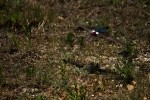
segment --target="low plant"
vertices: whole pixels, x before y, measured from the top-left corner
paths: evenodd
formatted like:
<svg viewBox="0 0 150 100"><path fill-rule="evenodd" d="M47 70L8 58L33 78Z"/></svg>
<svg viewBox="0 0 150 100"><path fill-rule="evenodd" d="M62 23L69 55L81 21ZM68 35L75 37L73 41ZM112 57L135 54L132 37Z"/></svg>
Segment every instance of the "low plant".
<svg viewBox="0 0 150 100"><path fill-rule="evenodd" d="M106 81L103 77L101 80L101 81L98 79L95 81L93 85L93 89L95 93L100 91L101 92L105 92L106 88ZM99 77L98 74L97 77Z"/></svg>
<svg viewBox="0 0 150 100"><path fill-rule="evenodd" d="M17 23L18 24L20 16L20 12L16 11L10 15L10 20L15 27Z"/></svg>
<svg viewBox="0 0 150 100"><path fill-rule="evenodd" d="M37 20L38 22L42 22L45 16L45 13L42 8L38 4L37 5L32 5L32 6L30 6L30 9L33 11L30 11L30 13L29 13L29 19L31 17L32 20L34 20L34 19ZM32 17L34 17L32 18ZM33 19L33 18L35 18Z"/></svg>
<svg viewBox="0 0 150 100"><path fill-rule="evenodd" d="M39 95L35 96L33 100L49 100L48 97L42 95Z"/></svg>
<svg viewBox="0 0 150 100"><path fill-rule="evenodd" d="M74 41L74 34L71 32L70 31L67 35L66 39L66 43L70 45L72 48Z"/></svg>
<svg viewBox="0 0 150 100"><path fill-rule="evenodd" d="M31 78L35 76L36 70L35 72L35 67L33 66L28 66L26 69L26 76L29 78Z"/></svg>
<svg viewBox="0 0 150 100"><path fill-rule="evenodd" d="M19 48L19 41L15 35L13 34L12 38L12 42L9 52L11 54L15 54L13 53L18 52Z"/></svg>
<svg viewBox="0 0 150 100"><path fill-rule="evenodd" d="M133 58L136 57L136 53L137 53L133 46L132 42L129 40L124 46L124 50L118 54L122 55L122 59L123 58L129 61L132 61Z"/></svg>
<svg viewBox="0 0 150 100"><path fill-rule="evenodd" d="M66 87L68 84L67 80L68 82L67 71L65 63L62 62L60 68L61 80L61 82L62 80L61 85Z"/></svg>
<svg viewBox="0 0 150 100"><path fill-rule="evenodd" d="M49 10L47 13L47 17L49 25L52 21L53 23L54 18L55 20L55 16L56 12L53 10Z"/></svg>
<svg viewBox="0 0 150 100"><path fill-rule="evenodd" d="M84 39L84 37L80 37L79 39L79 43L81 47L85 46Z"/></svg>
<svg viewBox="0 0 150 100"><path fill-rule="evenodd" d="M86 100L86 94L87 90L86 92L86 87L81 85L82 86L78 86L78 85L75 81L74 84L72 86L69 84L68 79L66 66L62 61L60 68L60 72L62 81L61 85L62 84L61 86L63 86L67 93L67 95L69 99L70 100Z"/></svg>
<svg viewBox="0 0 150 100"><path fill-rule="evenodd" d="M29 21L25 21L22 26L22 28L27 38L30 38L31 34L31 27L28 22Z"/></svg>
<svg viewBox="0 0 150 100"><path fill-rule="evenodd" d="M129 84L129 83L133 81L134 77L134 67L135 69L133 62L133 56L135 53L134 49L130 42L128 42L125 46L125 48L123 49L125 49L123 53L124 53L121 59L121 61L123 65L119 66L120 65L116 66L116 68L117 70L123 79L125 83Z"/></svg>
<svg viewBox="0 0 150 100"><path fill-rule="evenodd" d="M16 36L13 34L12 38L13 46L16 46L14 47L19 48L19 42Z"/></svg>
<svg viewBox="0 0 150 100"><path fill-rule="evenodd" d="M4 0L0 0L0 10L1 10L5 7L5 3Z"/></svg>
<svg viewBox="0 0 150 100"><path fill-rule="evenodd" d="M31 40L31 27L28 22L29 21L25 21L22 25L22 31L24 32L26 40L25 44L28 46L29 46L30 49L32 45Z"/></svg>
<svg viewBox="0 0 150 100"><path fill-rule="evenodd" d="M132 82L134 78L134 66L132 62L124 60L125 59L122 59L123 65L124 66L119 67L121 66L117 66L116 68L119 73L123 79L125 83L127 83L128 84Z"/></svg>
<svg viewBox="0 0 150 100"><path fill-rule="evenodd" d="M3 68L1 64L0 65L0 87L2 85L3 81Z"/></svg>
<svg viewBox="0 0 150 100"><path fill-rule="evenodd" d="M73 90L72 87L66 87L68 98L69 96L69 100L86 100L86 94L87 92L86 87L81 85L82 86L78 86L76 82L75 82Z"/></svg>
<svg viewBox="0 0 150 100"><path fill-rule="evenodd" d="M40 83L40 85L49 84L51 80L49 78L49 73L45 71L40 71L38 74L38 79Z"/></svg>
<svg viewBox="0 0 150 100"><path fill-rule="evenodd" d="M20 22L22 19L23 14L22 16L23 12L22 14L22 6L21 6L23 2L22 0L18 0L10 1L12 0L7 0L6 2L5 0L5 4L6 6L4 10L2 10L6 13L4 13L6 17L5 18L6 21L10 23L9 24L12 26L10 27L16 28L20 27Z"/></svg>
<svg viewBox="0 0 150 100"><path fill-rule="evenodd" d="M117 6L122 0L109 0L109 3L113 5L113 6Z"/></svg>
<svg viewBox="0 0 150 100"><path fill-rule="evenodd" d="M150 33L148 34L147 35L147 43L150 47Z"/></svg>

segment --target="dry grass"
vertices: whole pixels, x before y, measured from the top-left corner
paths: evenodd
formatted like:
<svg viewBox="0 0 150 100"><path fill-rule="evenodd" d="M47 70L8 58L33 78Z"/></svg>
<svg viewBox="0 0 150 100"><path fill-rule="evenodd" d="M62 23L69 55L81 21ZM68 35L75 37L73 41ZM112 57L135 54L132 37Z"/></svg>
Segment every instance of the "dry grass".
<svg viewBox="0 0 150 100"><path fill-rule="evenodd" d="M79 0L75 1L71 0L46 0L42 1L38 0L31 0L21 1L18 7L17 2L8 0L8 2L1 0L0 5L5 5L0 10L1 17L0 24L0 77L0 83L1 87L0 97L2 100L9 99L17 99L54 100L68 100L66 99L75 100L95 100L99 99L105 100L114 99L121 100L124 96L124 100L141 99L150 99L149 94L150 96L150 51L147 35L150 34L149 25L150 13L148 9L150 4L148 0L141 1L139 0L135 1L125 0L94 0L96 1L88 0ZM96 39L95 41L91 42L86 41L87 33L88 32L76 30L78 26L96 26L100 25L105 25L110 27L110 34L123 41L132 41L134 50L132 53L136 53L136 58L131 58L133 61L134 69L132 74L134 78L133 82L130 83L134 88L129 91L128 84L124 82L124 78L120 76L119 72L115 70L119 64L119 67L124 66L124 64L121 59L124 59L118 53L124 50L126 46L113 43L104 39ZM71 45L66 41L68 33L75 34L69 39L73 39ZM98 68L105 70L99 71L90 68L97 67L98 63ZM82 37L83 41L80 41Z"/></svg>

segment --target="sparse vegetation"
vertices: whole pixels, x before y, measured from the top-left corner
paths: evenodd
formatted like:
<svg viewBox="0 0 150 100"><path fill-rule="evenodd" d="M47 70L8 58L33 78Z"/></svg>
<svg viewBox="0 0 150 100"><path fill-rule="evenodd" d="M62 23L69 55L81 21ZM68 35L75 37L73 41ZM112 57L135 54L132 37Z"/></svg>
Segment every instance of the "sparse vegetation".
<svg viewBox="0 0 150 100"><path fill-rule="evenodd" d="M150 60L149 56L150 46L150 41L149 22L150 16L149 12L150 6L150 0L94 0L96 1L88 0L0 0L0 92L0 99L3 100L25 99L36 100L95 100L99 99L102 100L122 100L124 97L124 100L136 100L141 99L146 100L150 99ZM104 38L97 38L92 42L86 41L88 34L84 29L75 30L79 27L83 27L86 26L90 28L100 26L108 26L109 28L108 32L119 40L127 42L120 45L121 44L107 42Z"/></svg>
<svg viewBox="0 0 150 100"><path fill-rule="evenodd" d="M133 56L135 55L135 51L132 45L131 41L128 41L125 46L124 49L125 50L121 53L122 55L121 61L123 65L121 66L116 66L117 70L121 75L125 83L130 84L134 79L135 70L134 72L135 69L135 66L133 62Z"/></svg>
<svg viewBox="0 0 150 100"><path fill-rule="evenodd" d="M30 78L34 77L35 75L35 67L33 66L28 66L26 70L26 76Z"/></svg>
<svg viewBox="0 0 150 100"><path fill-rule="evenodd" d="M3 68L1 64L0 67L0 87L2 85L4 80L3 75Z"/></svg>
<svg viewBox="0 0 150 100"><path fill-rule="evenodd" d="M108 0L110 4L114 5L112 6L116 6L122 1L124 0Z"/></svg>
<svg viewBox="0 0 150 100"><path fill-rule="evenodd" d="M70 32L67 34L66 43L68 44L72 47L73 46L74 38L74 34Z"/></svg>
<svg viewBox="0 0 150 100"><path fill-rule="evenodd" d="M86 100L86 91L87 93L86 87L81 85L82 86L78 86L78 84L76 83L72 86L74 87L66 87L67 93L68 96L70 100Z"/></svg>
<svg viewBox="0 0 150 100"><path fill-rule="evenodd" d="M121 62L123 62L123 66L118 66L116 67L118 72L120 73L125 83L127 84L131 83L134 79L134 66L132 62L130 61L122 59L124 60Z"/></svg>
<svg viewBox="0 0 150 100"><path fill-rule="evenodd" d="M80 37L79 40L80 47L84 47L85 45L85 41L84 37Z"/></svg>

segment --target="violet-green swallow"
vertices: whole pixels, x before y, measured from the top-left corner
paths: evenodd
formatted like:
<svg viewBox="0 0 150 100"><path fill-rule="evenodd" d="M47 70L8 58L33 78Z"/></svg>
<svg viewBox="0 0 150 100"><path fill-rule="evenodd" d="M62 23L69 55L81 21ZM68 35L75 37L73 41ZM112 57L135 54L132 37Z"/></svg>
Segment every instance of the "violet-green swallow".
<svg viewBox="0 0 150 100"><path fill-rule="evenodd" d="M101 37L109 41L121 44L125 44L123 42L117 39L110 35L108 29L110 28L108 27L103 26L99 26L95 28L91 27L93 28L89 27L88 28L84 27L76 27L80 30L84 30L88 32L89 33L87 37L88 42L89 41L93 41L96 37Z"/></svg>
<svg viewBox="0 0 150 100"><path fill-rule="evenodd" d="M95 29L91 31L88 37L88 40L91 41L96 37L101 37L107 40L115 43L124 44L123 42L117 39L109 34L108 27L96 27Z"/></svg>
<svg viewBox="0 0 150 100"><path fill-rule="evenodd" d="M108 27L97 27L91 31L88 37L88 40L91 41L92 41L94 37L97 37L103 35L101 36L105 35L103 36L108 36Z"/></svg>

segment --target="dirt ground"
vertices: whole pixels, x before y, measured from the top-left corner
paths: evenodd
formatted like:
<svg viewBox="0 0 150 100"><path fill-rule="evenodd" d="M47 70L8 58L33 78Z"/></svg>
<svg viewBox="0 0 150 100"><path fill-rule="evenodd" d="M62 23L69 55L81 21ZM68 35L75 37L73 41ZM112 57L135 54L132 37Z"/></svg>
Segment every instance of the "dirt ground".
<svg viewBox="0 0 150 100"><path fill-rule="evenodd" d="M0 12L1 16L0 25L0 100L14 100L19 99L24 100L28 99L39 100L146 100L150 99L150 4L149 0L75 0L30 0L20 1L17 6L17 2L8 0L7 3L3 0L0 3ZM118 67L124 66L122 59L126 59L118 53L124 51L128 42L132 44L133 52L136 56L132 58L134 68L131 73L134 77L130 83L123 81L127 78L119 74L122 73L116 70L117 65ZM90 42L86 39L89 33L80 27L95 27L98 26L108 26L110 35L123 42L125 44L115 43L104 38L96 38L94 41ZM122 74L127 77L128 74ZM68 36L72 33L72 37Z"/></svg>

